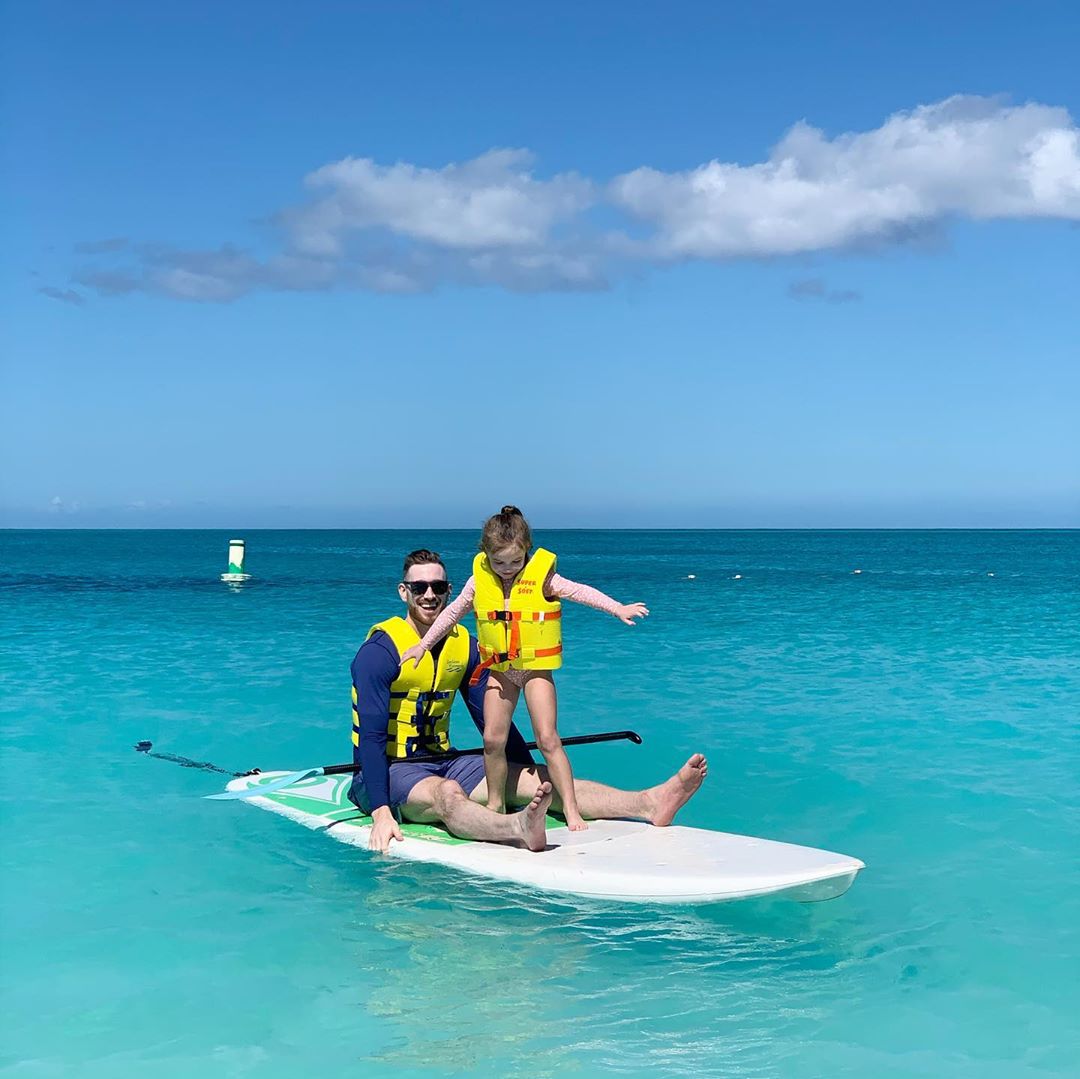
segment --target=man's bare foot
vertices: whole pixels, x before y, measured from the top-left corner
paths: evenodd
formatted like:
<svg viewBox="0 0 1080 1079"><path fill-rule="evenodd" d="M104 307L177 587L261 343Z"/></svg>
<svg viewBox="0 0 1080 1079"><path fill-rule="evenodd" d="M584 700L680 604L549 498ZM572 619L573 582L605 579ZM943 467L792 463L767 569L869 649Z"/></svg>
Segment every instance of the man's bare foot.
<svg viewBox="0 0 1080 1079"><path fill-rule="evenodd" d="M552 784L546 781L539 785L530 802L525 808L511 818L520 828L520 840L530 851L543 851L547 845L546 834L546 815L552 799Z"/></svg>
<svg viewBox="0 0 1080 1079"><path fill-rule="evenodd" d="M708 768L706 757L696 752L673 776L663 783L646 791L647 803L650 809L648 820L653 824L659 826L670 825L679 809L696 793L707 774Z"/></svg>

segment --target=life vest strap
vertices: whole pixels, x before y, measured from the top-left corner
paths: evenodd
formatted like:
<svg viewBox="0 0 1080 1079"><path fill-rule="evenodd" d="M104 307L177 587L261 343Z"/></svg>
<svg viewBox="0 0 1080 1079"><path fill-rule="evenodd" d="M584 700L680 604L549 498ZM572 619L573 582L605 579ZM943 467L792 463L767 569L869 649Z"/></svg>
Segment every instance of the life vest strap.
<svg viewBox="0 0 1080 1079"><path fill-rule="evenodd" d="M562 650L562 644L554 647L538 649L514 650L503 652L494 652L486 654L486 650L481 648L482 662L476 666L469 681L469 686L475 686L482 676L484 671L496 664L510 662L516 659L527 659L545 658L561 654Z"/></svg>
<svg viewBox="0 0 1080 1079"><path fill-rule="evenodd" d="M390 699L406 699L421 702L444 700L453 696L452 692L442 691L421 691L414 689L407 692L389 692Z"/></svg>
<svg viewBox="0 0 1080 1079"><path fill-rule="evenodd" d="M561 618L561 610L548 612L536 611L493 610L486 613L486 620L497 622L516 622L523 621L540 622L556 620Z"/></svg>

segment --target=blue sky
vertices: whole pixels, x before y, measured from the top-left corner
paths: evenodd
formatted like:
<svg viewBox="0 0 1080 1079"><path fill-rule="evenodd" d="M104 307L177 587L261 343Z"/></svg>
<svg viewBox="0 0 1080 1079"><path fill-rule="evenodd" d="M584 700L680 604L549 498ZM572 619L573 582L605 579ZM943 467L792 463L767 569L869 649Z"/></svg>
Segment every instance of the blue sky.
<svg viewBox="0 0 1080 1079"><path fill-rule="evenodd" d="M3 34L3 183L10 227L0 263L3 292L0 524L17 527L470 527L507 500L522 506L538 526L833 527L1075 527L1080 525L1080 271L1080 80L1076 76L1077 4L864 5L261 3L167 5L46 3L5 6Z"/></svg>

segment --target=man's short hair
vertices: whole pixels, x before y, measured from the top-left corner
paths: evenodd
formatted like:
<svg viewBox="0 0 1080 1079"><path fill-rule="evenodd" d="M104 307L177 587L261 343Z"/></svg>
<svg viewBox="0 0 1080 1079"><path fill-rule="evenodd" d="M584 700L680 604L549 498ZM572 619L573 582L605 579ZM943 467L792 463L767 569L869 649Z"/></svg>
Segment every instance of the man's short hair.
<svg viewBox="0 0 1080 1079"><path fill-rule="evenodd" d="M405 558L403 566L402 579L407 578L409 569L416 565L431 564L438 564L446 573L446 568L439 554L427 549L418 549L409 553Z"/></svg>

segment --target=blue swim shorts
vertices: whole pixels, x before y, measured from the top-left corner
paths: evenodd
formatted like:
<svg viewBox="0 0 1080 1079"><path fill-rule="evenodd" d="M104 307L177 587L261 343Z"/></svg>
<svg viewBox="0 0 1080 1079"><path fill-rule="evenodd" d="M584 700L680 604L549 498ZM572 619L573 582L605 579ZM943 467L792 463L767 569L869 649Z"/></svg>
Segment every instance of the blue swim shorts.
<svg viewBox="0 0 1080 1079"><path fill-rule="evenodd" d="M414 786L422 780L432 777L454 780L460 785L466 795L470 795L486 775L481 754L471 754L440 762L411 763L407 760L391 763L389 771L389 796L391 808L396 812L407 800ZM348 793L350 800L365 813L370 812L370 805L361 772L356 772Z"/></svg>

